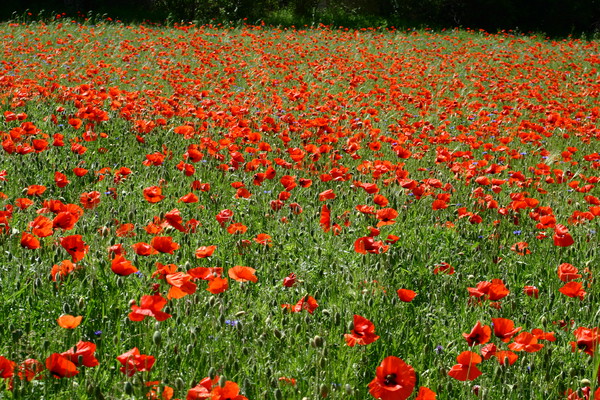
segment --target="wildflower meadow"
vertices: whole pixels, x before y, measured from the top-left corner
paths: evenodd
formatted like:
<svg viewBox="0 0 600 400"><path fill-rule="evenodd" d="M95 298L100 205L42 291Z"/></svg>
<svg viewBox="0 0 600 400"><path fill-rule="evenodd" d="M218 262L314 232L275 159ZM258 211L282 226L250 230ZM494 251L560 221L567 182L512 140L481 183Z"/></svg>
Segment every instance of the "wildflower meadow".
<svg viewBox="0 0 600 400"><path fill-rule="evenodd" d="M129 25L111 21L77 22L58 16L50 21L0 23L0 399L299 399L600 399L600 317L598 284L600 199L600 42L462 30L336 29L326 26L283 29L265 26Z"/></svg>

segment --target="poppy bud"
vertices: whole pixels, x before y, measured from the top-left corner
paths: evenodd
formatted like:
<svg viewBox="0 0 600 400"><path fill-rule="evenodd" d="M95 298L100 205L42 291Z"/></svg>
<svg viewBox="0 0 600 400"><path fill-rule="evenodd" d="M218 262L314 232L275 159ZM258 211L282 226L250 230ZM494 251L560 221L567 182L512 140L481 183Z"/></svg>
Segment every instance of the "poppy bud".
<svg viewBox="0 0 600 400"><path fill-rule="evenodd" d="M216 299L214 296L210 296L208 300L208 304L211 308L212 307L215 305Z"/></svg>
<svg viewBox="0 0 600 400"><path fill-rule="evenodd" d="M590 387L591 385L591 383L589 379L583 379L580 381L580 385L583 387Z"/></svg>
<svg viewBox="0 0 600 400"><path fill-rule="evenodd" d="M160 331L156 330L153 335L152 338L153 342L156 346L160 346L162 343L162 335Z"/></svg>
<svg viewBox="0 0 600 400"><path fill-rule="evenodd" d="M321 397L325 398L328 396L329 392L329 387L327 384L323 384L320 386L320 390L319 390Z"/></svg>
<svg viewBox="0 0 600 400"><path fill-rule="evenodd" d="M187 354L191 354L192 353L194 349L194 345L190 343L186 347L186 352Z"/></svg>
<svg viewBox="0 0 600 400"><path fill-rule="evenodd" d="M12 331L12 337L14 342L18 341L23 335L23 331L19 329Z"/></svg>
<svg viewBox="0 0 600 400"><path fill-rule="evenodd" d="M328 362L327 358L324 357L319 360L319 365L321 369L325 369L327 366Z"/></svg>
<svg viewBox="0 0 600 400"><path fill-rule="evenodd" d="M244 315L247 313L244 311L240 311L236 313L235 316L235 317L239 317Z"/></svg>
<svg viewBox="0 0 600 400"><path fill-rule="evenodd" d="M316 336L315 336L313 340L314 340L315 346L321 348L319 347L323 347L324 343L324 341L322 337L318 335Z"/></svg>
<svg viewBox="0 0 600 400"><path fill-rule="evenodd" d="M281 331L276 328L273 332L275 337L279 340L281 340L282 339L284 335Z"/></svg>
<svg viewBox="0 0 600 400"><path fill-rule="evenodd" d="M296 335L300 334L301 330L302 330L302 326L300 324L296 324L295 329L294 327L294 331Z"/></svg>
<svg viewBox="0 0 600 400"><path fill-rule="evenodd" d="M212 380L216 377L216 371L214 367L210 367L208 373L209 378Z"/></svg>
<svg viewBox="0 0 600 400"><path fill-rule="evenodd" d="M332 314L331 313L328 309L323 309L322 312L322 314L326 316L327 317L328 317Z"/></svg>
<svg viewBox="0 0 600 400"><path fill-rule="evenodd" d="M220 314L219 319L219 323L220 325L224 325L225 323L225 316L224 314Z"/></svg>
<svg viewBox="0 0 600 400"><path fill-rule="evenodd" d="M353 395L353 389L351 385L349 384L345 384L344 387L345 393L348 395Z"/></svg>
<svg viewBox="0 0 600 400"><path fill-rule="evenodd" d="M218 384L218 386L223 387L224 387L226 383L226 379L225 376L221 376L219 379Z"/></svg>
<svg viewBox="0 0 600 400"><path fill-rule="evenodd" d="M79 355L77 358L77 365L83 365L83 361L84 361L83 355ZM74 351L77 351L77 349L75 346Z"/></svg>
<svg viewBox="0 0 600 400"><path fill-rule="evenodd" d="M371 308L372 308L374 304L374 300L373 297L370 297L367 302L368 307Z"/></svg>
<svg viewBox="0 0 600 400"><path fill-rule="evenodd" d="M185 386L185 383L181 377L179 377L175 380L174 385L178 390L182 390Z"/></svg>
<svg viewBox="0 0 600 400"><path fill-rule="evenodd" d="M85 307L85 301L84 297L80 297L78 301L78 308L81 309Z"/></svg>
<svg viewBox="0 0 600 400"><path fill-rule="evenodd" d="M116 281L116 286L120 288L124 287L123 286L123 279L120 277L118 277Z"/></svg>
<svg viewBox="0 0 600 400"><path fill-rule="evenodd" d="M127 380L124 384L124 392L128 395L132 395L134 391L134 389L132 383L128 381Z"/></svg>
<svg viewBox="0 0 600 400"><path fill-rule="evenodd" d="M135 299L130 299L129 304L128 302L128 306L130 309L133 305L137 304L136 303Z"/></svg>
<svg viewBox="0 0 600 400"><path fill-rule="evenodd" d="M347 330L349 331L353 331L354 329L354 322L353 320L349 322L347 326Z"/></svg>
<svg viewBox="0 0 600 400"><path fill-rule="evenodd" d="M274 390L274 396L275 400L282 400L283 398L281 390L278 388Z"/></svg>
<svg viewBox="0 0 600 400"><path fill-rule="evenodd" d="M341 324L341 314L338 312L337 311L334 315L334 323L337 327L338 326Z"/></svg>

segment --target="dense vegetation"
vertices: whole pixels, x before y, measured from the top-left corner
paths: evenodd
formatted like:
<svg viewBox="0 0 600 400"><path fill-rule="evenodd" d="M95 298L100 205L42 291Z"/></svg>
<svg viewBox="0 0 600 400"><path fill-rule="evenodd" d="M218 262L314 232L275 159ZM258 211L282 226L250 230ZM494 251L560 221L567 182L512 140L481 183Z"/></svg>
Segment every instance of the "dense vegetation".
<svg viewBox="0 0 600 400"><path fill-rule="evenodd" d="M115 0L31 0L19 2L4 2L0 7L0 16L7 18L25 15L28 11L35 19L43 9L47 17L52 13L66 12L70 17L103 14L129 22L154 21L197 21L201 23L246 21L255 25L261 22L278 26L301 26L321 23L349 27L383 26L449 28L460 27L493 32L501 30L527 32L542 32L554 36L592 34L600 29L600 0L573 0L568 2L560 0L338 0L132 0L126 2Z"/></svg>

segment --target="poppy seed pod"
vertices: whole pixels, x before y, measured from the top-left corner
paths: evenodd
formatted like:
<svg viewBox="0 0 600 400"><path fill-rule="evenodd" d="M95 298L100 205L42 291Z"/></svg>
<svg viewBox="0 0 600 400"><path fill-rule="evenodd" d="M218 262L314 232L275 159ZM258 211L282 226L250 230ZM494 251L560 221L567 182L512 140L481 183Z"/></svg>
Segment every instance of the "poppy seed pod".
<svg viewBox="0 0 600 400"><path fill-rule="evenodd" d="M352 395L354 394L352 386L349 384L345 384L344 387L345 393L348 395Z"/></svg>
<svg viewBox="0 0 600 400"><path fill-rule="evenodd" d="M279 340L281 340L282 339L284 335L280 330L276 329L275 328L273 332L275 337Z"/></svg>
<svg viewBox="0 0 600 400"><path fill-rule="evenodd" d="M326 384L322 384L319 389L320 395L322 398L326 398L329 394L330 388L329 390L329 386Z"/></svg>
<svg viewBox="0 0 600 400"><path fill-rule="evenodd" d="M209 378L212 380L216 377L216 371L214 367L210 367L208 373Z"/></svg>
<svg viewBox="0 0 600 400"><path fill-rule="evenodd" d="M132 383L128 381L127 380L124 384L124 392L128 395L132 395L134 391L134 389Z"/></svg>
<svg viewBox="0 0 600 400"><path fill-rule="evenodd" d="M324 339L320 336L319 335L315 336L313 340L314 340L315 346L320 348L323 347L324 343Z"/></svg>
<svg viewBox="0 0 600 400"><path fill-rule="evenodd" d="M162 335L160 331L158 330L156 330L153 335L152 338L153 343L157 346L160 346L162 343Z"/></svg>

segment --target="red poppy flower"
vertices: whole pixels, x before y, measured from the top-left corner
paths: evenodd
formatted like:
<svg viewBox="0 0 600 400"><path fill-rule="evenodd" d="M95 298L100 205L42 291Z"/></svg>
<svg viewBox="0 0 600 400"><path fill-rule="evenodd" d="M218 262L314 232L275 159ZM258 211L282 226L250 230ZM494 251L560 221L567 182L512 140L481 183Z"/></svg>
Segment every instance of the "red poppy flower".
<svg viewBox="0 0 600 400"><path fill-rule="evenodd" d="M523 328L514 328L514 321L509 319L501 318L492 318L492 323L494 331L494 335L507 344L513 336Z"/></svg>
<svg viewBox="0 0 600 400"><path fill-rule="evenodd" d="M51 273L51 279L54 281L58 281L56 280L64 278L69 274L75 270L76 266L69 260L63 260L60 264L56 265L56 264L52 266Z"/></svg>
<svg viewBox="0 0 600 400"><path fill-rule="evenodd" d="M369 320L359 315L354 315L353 320L353 328L350 334L345 334L344 336L347 346L353 347L358 344L359 345L367 345L375 341L380 338L375 333L375 327L373 323Z"/></svg>
<svg viewBox="0 0 600 400"><path fill-rule="evenodd" d="M93 209L97 207L101 200L100 197L100 192L96 191L91 191L93 192L86 193L82 193L80 197L80 201L84 209Z"/></svg>
<svg viewBox="0 0 600 400"><path fill-rule="evenodd" d="M30 185L27 189L27 195L30 196L40 196L46 191L46 187L41 185Z"/></svg>
<svg viewBox="0 0 600 400"><path fill-rule="evenodd" d="M20 241L20 245L25 248L30 249L36 249L40 247L40 243L38 239L33 235L29 233L26 232L22 232L22 236Z"/></svg>
<svg viewBox="0 0 600 400"><path fill-rule="evenodd" d="M568 282L582 277L582 275L578 273L578 269L572 265L568 263L563 263L558 266L557 274L560 280L564 282Z"/></svg>
<svg viewBox="0 0 600 400"><path fill-rule="evenodd" d="M216 215L216 218L221 227L225 227L225 224L233 219L233 215L234 215L233 211L232 211L228 209L224 209L219 212L220 213Z"/></svg>
<svg viewBox="0 0 600 400"><path fill-rule="evenodd" d="M242 234L246 232L247 231L247 227L244 225L240 223L232 223L234 224L230 224L227 228L227 232L231 234Z"/></svg>
<svg viewBox="0 0 600 400"><path fill-rule="evenodd" d="M128 316L131 321L141 321L148 317L152 317L159 321L163 321L171 317L171 315L161 311L168 301L159 294L157 295L144 295L141 299L140 306L138 306L134 303L131 307L132 311Z"/></svg>
<svg viewBox="0 0 600 400"><path fill-rule="evenodd" d="M14 376L14 372L16 367L16 363L2 356L0 356L0 378L8 379Z"/></svg>
<svg viewBox="0 0 600 400"><path fill-rule="evenodd" d="M84 243L81 235L72 235L65 237L61 238L60 243L63 248L70 254L74 263L82 260L89 250L89 246Z"/></svg>
<svg viewBox="0 0 600 400"><path fill-rule="evenodd" d="M195 256L198 258L204 258L212 256L217 247L218 246L212 245L210 246L202 246L195 250Z"/></svg>
<svg viewBox="0 0 600 400"><path fill-rule="evenodd" d="M482 363L482 358L476 353L469 351L465 351L457 356L457 360L458 364L454 365L448 373L448 375L455 379L462 381L466 381L467 380L471 381L475 379L483 373L478 369L477 364Z"/></svg>
<svg viewBox="0 0 600 400"><path fill-rule="evenodd" d="M163 200L166 196L162 195L162 190L160 187L156 186L153 186L143 189L143 195L146 201L150 203L157 203Z"/></svg>
<svg viewBox="0 0 600 400"><path fill-rule="evenodd" d="M572 352L578 349L591 356L594 356L597 347L600 342L600 328L594 328L578 327L573 333L577 339L576 342L570 342L572 348Z"/></svg>
<svg viewBox="0 0 600 400"><path fill-rule="evenodd" d="M514 338L514 342L508 345L509 349L516 351L536 352L545 346L538 343L538 339L532 334L528 332L522 332Z"/></svg>
<svg viewBox="0 0 600 400"><path fill-rule="evenodd" d="M165 214L165 220L167 224L181 232L187 232L187 229L182 225L183 221L183 220L178 209L174 209L169 212Z"/></svg>
<svg viewBox="0 0 600 400"><path fill-rule="evenodd" d="M41 374L45 369L44 364L39 361L35 359L26 359L19 365L18 370L18 375L21 380L25 379L25 380L29 381L43 379Z"/></svg>
<svg viewBox="0 0 600 400"><path fill-rule="evenodd" d="M524 286L523 292L528 296L535 298L539 298L539 290L537 287L529 285L525 285L527 286Z"/></svg>
<svg viewBox="0 0 600 400"><path fill-rule="evenodd" d="M329 207L325 204L323 204L321 208L319 224L324 232L329 232L331 228L331 213Z"/></svg>
<svg viewBox="0 0 600 400"><path fill-rule="evenodd" d="M389 249L389 245L385 245L382 241L375 241L372 237L366 236L368 237L362 237L357 239L354 244L354 248L357 253L364 254L370 253L374 254L378 254L385 253Z"/></svg>
<svg viewBox="0 0 600 400"><path fill-rule="evenodd" d="M296 284L297 280L297 278L295 274L294 273L290 273L283 281L283 286L286 287L292 287Z"/></svg>
<svg viewBox="0 0 600 400"><path fill-rule="evenodd" d="M121 372L130 377L134 375L137 372L150 371L155 363L155 357L148 355L142 355L136 346L129 351L118 356L117 359L123 366L120 369Z"/></svg>
<svg viewBox="0 0 600 400"><path fill-rule="evenodd" d="M414 369L400 358L393 356L387 356L376 370L376 376L368 385L370 394L376 399L389 400L406 400L412 393L416 383L416 375Z"/></svg>
<svg viewBox="0 0 600 400"><path fill-rule="evenodd" d="M300 312L303 310L307 310L311 315L318 306L317 302L312 296L306 295L299 300L295 305L285 304L282 305L282 308L286 308L290 310L290 312Z"/></svg>
<svg viewBox="0 0 600 400"><path fill-rule="evenodd" d="M237 383L230 381L226 381L223 387L218 386L214 386L210 394L211 395L210 400L248 400L247 398L239 394L240 389Z"/></svg>
<svg viewBox="0 0 600 400"><path fill-rule="evenodd" d="M68 180L66 175L60 172L56 171L54 177L55 184L60 188L64 188L66 186L71 182Z"/></svg>
<svg viewBox="0 0 600 400"><path fill-rule="evenodd" d="M191 275L180 272L175 273L167 274L166 279L167 283L171 286L167 295L167 299L176 298L181 298L189 294L194 294L198 286L190 280L194 279Z"/></svg>
<svg viewBox="0 0 600 400"><path fill-rule="evenodd" d="M259 280L255 275L256 270L253 268L245 266L235 266L227 271L230 278L239 282L245 282L250 281L255 283Z"/></svg>
<svg viewBox="0 0 600 400"><path fill-rule="evenodd" d="M116 274L122 276L127 276L134 273L138 272L137 268L130 263L132 262L126 259L121 255L117 254L113 259L111 263L111 270Z"/></svg>
<svg viewBox="0 0 600 400"><path fill-rule="evenodd" d="M173 242L172 237L168 236L163 237L157 236L151 240L151 246L159 252L164 253L173 254L174 251L180 248L179 243Z"/></svg>
<svg viewBox="0 0 600 400"><path fill-rule="evenodd" d="M435 392L428 388L421 386L419 390L415 399L416 400L436 400L437 396Z"/></svg>
<svg viewBox="0 0 600 400"><path fill-rule="evenodd" d="M436 265L436 266L433 271L433 274L438 274L442 273L444 274L451 275L455 273L455 269L447 263L446 262L442 262L442 263Z"/></svg>
<svg viewBox="0 0 600 400"><path fill-rule="evenodd" d="M77 366L81 366L82 365L89 368L99 365L98 361L94 355L96 349L96 345L94 343L82 341L79 341L74 347L65 352L61 353L61 357L62 356L73 363Z"/></svg>
<svg viewBox="0 0 600 400"><path fill-rule="evenodd" d="M464 333L462 334L469 346L477 345L486 343L490 340L491 336L491 328L486 325L482 325L480 321L477 321L476 325L472 329L470 333Z"/></svg>
<svg viewBox="0 0 600 400"><path fill-rule="evenodd" d="M79 372L77 369L76 365L65 357L58 353L52 353L46 360L46 367L52 374L56 378L72 377L78 374Z"/></svg>
<svg viewBox="0 0 600 400"><path fill-rule="evenodd" d="M195 400L210 399L212 395L211 392L212 388L217 385L220 376L216 376L212 381L209 377L202 379L199 384L192 388L188 390L186 400Z"/></svg>
<svg viewBox="0 0 600 400"><path fill-rule="evenodd" d="M554 230L555 232L553 237L553 241L555 246L566 247L571 246L574 242L573 238L569 233L567 227L561 224L556 224Z"/></svg>
<svg viewBox="0 0 600 400"><path fill-rule="evenodd" d="M379 210L376 212L376 216L379 221L377 225L378 228L382 226L394 224L396 222L395 219L398 215L398 213L395 209L391 208L386 208Z"/></svg>
<svg viewBox="0 0 600 400"><path fill-rule="evenodd" d="M131 246L136 254L142 256L150 256L148 255L158 254L158 251L155 249L149 244L143 242L140 242L136 243Z"/></svg>
<svg viewBox="0 0 600 400"><path fill-rule="evenodd" d="M73 229L76 223L80 219L80 215L73 212L67 211L60 211L55 217L52 222L52 228L59 228L65 230L69 230Z"/></svg>
<svg viewBox="0 0 600 400"><path fill-rule="evenodd" d="M532 252L528 249L528 245L529 246L527 242L516 242L511 248L511 250L520 255L523 256L531 253Z"/></svg>
<svg viewBox="0 0 600 400"><path fill-rule="evenodd" d="M30 221L29 227L32 228L32 233L39 237L45 237L53 235L53 224L51 220L44 216L37 216L31 223Z"/></svg>
<svg viewBox="0 0 600 400"><path fill-rule="evenodd" d="M66 314L62 314L57 320L58 325L63 328L66 329L74 329L78 326L79 326L81 322L83 317L81 316L77 316L77 317L70 315Z"/></svg>
<svg viewBox="0 0 600 400"><path fill-rule="evenodd" d="M197 196L193 193L191 192L179 198L178 202L181 202L189 204L190 203L197 203L199 200L198 196Z"/></svg>
<svg viewBox="0 0 600 400"><path fill-rule="evenodd" d="M323 192L322 191L319 195L319 201L323 201L331 199L335 199L336 196L332 189L328 189Z"/></svg>
<svg viewBox="0 0 600 400"><path fill-rule="evenodd" d="M228 282L227 278L215 277L212 279L210 279L209 284L207 290L214 294L222 293L228 289Z"/></svg>
<svg viewBox="0 0 600 400"><path fill-rule="evenodd" d="M583 301L585 295L587 294L583 288L583 285L579 282L572 281L567 283L558 290L565 295L572 298L578 298Z"/></svg>
<svg viewBox="0 0 600 400"><path fill-rule="evenodd" d="M512 365L517 361L518 357L518 355L511 351L507 350L503 351L499 351L494 354L494 355L498 360L499 364L503 366L507 365Z"/></svg>
<svg viewBox="0 0 600 400"><path fill-rule="evenodd" d="M411 290L407 289L397 289L397 294L400 300L404 302L411 302L417 295L417 293Z"/></svg>

